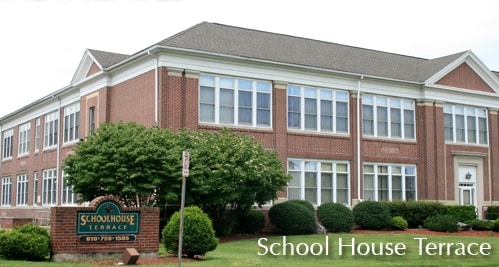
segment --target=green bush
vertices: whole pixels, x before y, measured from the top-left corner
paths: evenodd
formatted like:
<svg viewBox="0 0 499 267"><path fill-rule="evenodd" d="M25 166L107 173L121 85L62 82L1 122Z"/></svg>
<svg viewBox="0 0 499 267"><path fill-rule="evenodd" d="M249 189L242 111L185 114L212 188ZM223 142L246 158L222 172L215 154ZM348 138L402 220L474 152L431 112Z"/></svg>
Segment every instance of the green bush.
<svg viewBox="0 0 499 267"><path fill-rule="evenodd" d="M492 230L496 232L499 232L499 218L497 219L493 222L493 226Z"/></svg>
<svg viewBox="0 0 499 267"><path fill-rule="evenodd" d="M385 229L389 228L391 224L391 218L389 208L384 204L379 202L373 201L363 201L356 205L353 209L354 222L356 223L359 228L364 229L376 230Z"/></svg>
<svg viewBox="0 0 499 267"><path fill-rule="evenodd" d="M457 219L459 222L463 222L476 219L477 218L476 213L476 208L473 206L467 205L469 206L457 205L449 205L445 206L446 210L445 214L450 215Z"/></svg>
<svg viewBox="0 0 499 267"><path fill-rule="evenodd" d="M259 233L263 228L265 224L265 215L261 212L254 210L249 210L247 214L240 216L237 223L237 227L239 231L239 232L246 233Z"/></svg>
<svg viewBox="0 0 499 267"><path fill-rule="evenodd" d="M430 201L395 201L392 203L386 203L390 209L391 216L401 216L408 221L408 228L418 228L423 226L426 219L432 216L446 213L446 208L444 204L438 202Z"/></svg>
<svg viewBox="0 0 499 267"><path fill-rule="evenodd" d="M317 208L317 216L319 220L326 229L330 232L338 233L345 232L351 232L353 224L353 216L352 212L349 208L342 204L338 203L324 203Z"/></svg>
<svg viewBox="0 0 499 267"><path fill-rule="evenodd" d="M40 261L45 260L50 254L50 238L47 230L38 226L30 224L27 224L19 227L15 227L10 231L4 231L0 232L0 255L10 260L17 260Z"/></svg>
<svg viewBox="0 0 499 267"><path fill-rule="evenodd" d="M298 200L294 199L296 200L289 200L286 202L294 203L302 205L308 209L313 212L315 212L315 208L314 208L313 204L308 201L304 200Z"/></svg>
<svg viewBox="0 0 499 267"><path fill-rule="evenodd" d="M198 207L195 206L185 207L184 214L183 241L182 244L182 254L190 258L192 258L197 255L204 256L207 252L215 250L218 244L218 240L215 236L215 232L213 228L212 223L207 214L206 214ZM180 225L180 212L175 212L172 216L162 232L163 242L167 251L173 254L178 254L179 231Z"/></svg>
<svg viewBox="0 0 499 267"><path fill-rule="evenodd" d="M315 218L314 211L302 203L294 201L287 201L275 205L270 208L269 213L269 217L273 226L282 234L289 235L312 234L316 232L316 223Z"/></svg>
<svg viewBox="0 0 499 267"><path fill-rule="evenodd" d="M481 220L477 219L475 219L471 220L465 221L466 224L472 228L470 229L477 230L492 230L494 226L494 221Z"/></svg>
<svg viewBox="0 0 499 267"><path fill-rule="evenodd" d="M488 220L497 220L495 219L499 218L499 206L488 206L487 209L486 213L486 217L484 217Z"/></svg>
<svg viewBox="0 0 499 267"><path fill-rule="evenodd" d="M454 217L450 215L441 214L443 215L438 215L432 216L428 218L424 221L424 227L430 230L441 232L454 232L458 230L458 224L457 226L458 220Z"/></svg>
<svg viewBox="0 0 499 267"><path fill-rule="evenodd" d="M408 223L403 217L399 216L396 216L391 218L391 225L393 229L404 230L406 230L408 227Z"/></svg>

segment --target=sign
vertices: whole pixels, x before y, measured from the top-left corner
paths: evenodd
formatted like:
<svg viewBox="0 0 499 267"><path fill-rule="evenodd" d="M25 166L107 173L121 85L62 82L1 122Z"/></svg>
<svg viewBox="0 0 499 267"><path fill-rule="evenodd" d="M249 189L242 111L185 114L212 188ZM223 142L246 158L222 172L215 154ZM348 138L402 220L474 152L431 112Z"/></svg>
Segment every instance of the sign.
<svg viewBox="0 0 499 267"><path fill-rule="evenodd" d="M101 238L99 242L106 241L130 241L130 237L126 240L120 240L125 239L127 234L137 234L139 231L139 212L121 212L120 206L113 201L103 201L97 208L95 212L86 212L80 211L77 215L77 234L88 234L93 236L106 235L113 235L110 239L114 236L114 240L109 240ZM92 238L87 240L93 240Z"/></svg>
<svg viewBox="0 0 499 267"><path fill-rule="evenodd" d="M190 155L190 153L186 151L183 151L182 158L183 156L183 165L182 176L184 177L188 177L189 173Z"/></svg>

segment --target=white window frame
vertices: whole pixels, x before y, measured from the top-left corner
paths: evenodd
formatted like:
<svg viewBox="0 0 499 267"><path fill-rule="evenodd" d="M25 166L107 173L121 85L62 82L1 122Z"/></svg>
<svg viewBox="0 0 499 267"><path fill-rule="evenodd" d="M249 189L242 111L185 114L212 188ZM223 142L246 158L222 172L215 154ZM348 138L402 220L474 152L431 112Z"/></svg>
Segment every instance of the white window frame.
<svg viewBox="0 0 499 267"><path fill-rule="evenodd" d="M58 142L59 134L59 114L58 110L53 112L45 115L44 128L44 141L43 145L44 149L52 148L57 146Z"/></svg>
<svg viewBox="0 0 499 267"><path fill-rule="evenodd" d="M34 172L33 175L33 206L37 206L39 201L39 185L38 172Z"/></svg>
<svg viewBox="0 0 499 267"><path fill-rule="evenodd" d="M40 118L36 118L35 123L35 141L34 148L35 152L38 152L40 147L40 133L41 129Z"/></svg>
<svg viewBox="0 0 499 267"><path fill-rule="evenodd" d="M233 77L218 76L206 74L201 74L199 81L199 102L198 100L199 115L198 119L200 123L235 126L258 128L272 128L272 84L267 81ZM245 106L239 102L243 99L238 95L244 93L251 93L251 106ZM239 112L244 109L250 109L250 122L245 122L240 119ZM228 98L224 102L221 96L223 92L232 93L232 99ZM213 89L213 95L205 94L211 96L206 98L202 90L208 90ZM211 106L213 110L211 113L205 112L203 108ZM259 102L259 96L265 97L260 100L266 100L268 96L268 101ZM267 103L268 107L258 105ZM232 112L223 112L224 108ZM224 116L230 118L224 121ZM266 118L262 121L259 121L259 118ZM231 79L233 83L229 85ZM266 116L259 116L263 114ZM213 115L208 117L207 115Z"/></svg>
<svg viewBox="0 0 499 267"><path fill-rule="evenodd" d="M362 115L363 117L362 122L363 136L371 136L376 137L397 139L412 140L416 140L416 108L414 100L395 97L391 97L366 94L362 96ZM399 123L393 118L392 111L397 109L401 109L398 115L400 121ZM381 115L378 115L379 111L378 109L386 109L386 122ZM400 124L400 136L397 136L397 132L394 132L396 128L392 126L396 123L399 124ZM406 112L413 112L410 121L406 120ZM386 124L386 133L385 135L379 126L382 124ZM372 107L372 114L367 114L367 107ZM369 128L366 124L371 121L373 125ZM368 115L372 115L372 120L368 119ZM407 131L406 127L411 128L411 130ZM372 133L367 131L372 129Z"/></svg>
<svg viewBox="0 0 499 267"><path fill-rule="evenodd" d="M306 200L317 206L323 204L322 200L326 198L322 196L323 190L330 190L332 194L330 198L330 202L337 202L345 205L350 206L351 202L350 169L350 164L345 161L315 160L317 159L301 159L291 158L287 160L288 168L288 173L294 178L288 183L287 190L288 199L294 199ZM307 174L315 174L315 183L311 186L306 182ZM338 177L346 178L346 188L338 188ZM323 187L322 184L323 179L331 179L331 187ZM342 194L346 197L345 201L339 200L339 191L347 191ZM292 196L291 190L298 191L298 198L293 198ZM315 200L307 198L308 193L315 194ZM323 169L323 166L331 166L331 169Z"/></svg>
<svg viewBox="0 0 499 267"><path fill-rule="evenodd" d="M43 171L42 188L42 205L45 206L55 206L57 202L57 170L55 169L48 169Z"/></svg>
<svg viewBox="0 0 499 267"><path fill-rule="evenodd" d="M478 145L488 145L489 134L488 123L488 113L486 108L449 104L443 104L445 141L455 143L460 143ZM461 135L463 140L458 139L458 128L461 127L462 131ZM458 126L458 122L457 116L462 116L462 126ZM479 129L481 124L483 126L484 130ZM485 132L483 139L481 133ZM475 141L471 140L474 135ZM470 124L474 124L474 128Z"/></svg>
<svg viewBox="0 0 499 267"><path fill-rule="evenodd" d="M12 177L2 177L1 182L2 182L1 199L1 206L8 207L6 206L11 206L12 201L11 203L12 184Z"/></svg>
<svg viewBox="0 0 499 267"><path fill-rule="evenodd" d="M3 133L3 134L2 145L3 143L2 158L4 160L11 159L13 156L13 141L14 129L12 128L7 130L6 129Z"/></svg>
<svg viewBox="0 0 499 267"><path fill-rule="evenodd" d="M18 137L19 135L18 142L18 157L21 156L29 154L30 150L30 136L31 124L32 123L28 122L19 126L19 132Z"/></svg>
<svg viewBox="0 0 499 267"><path fill-rule="evenodd" d="M16 205L19 206L27 206L28 202L28 198L29 184L28 174L21 174L17 176L17 196Z"/></svg>
<svg viewBox="0 0 499 267"><path fill-rule="evenodd" d="M401 201L412 200L417 201L417 173L415 165L387 164L365 163L363 166L363 199L368 200L377 201L386 200L390 201L395 200L403 200ZM401 198L393 199L394 191L399 188L394 188L394 177L400 177L400 189ZM380 191L384 189L380 185L381 178L386 176L386 188L387 194L386 198L380 197ZM371 166L374 171L370 172L367 171L368 166ZM372 183L368 183L366 178L372 177ZM408 184L407 179L411 179L412 176L414 180ZM407 194L413 194L413 198L408 198ZM372 191L372 197L370 197L369 191ZM382 169L386 169L386 171L379 171ZM399 172L395 171L398 169L402 170Z"/></svg>
<svg viewBox="0 0 499 267"><path fill-rule="evenodd" d="M297 85L292 84L287 86L287 124L288 130L295 130L315 132L341 134L349 134L350 130L349 123L350 119L349 104L349 93L345 91L337 90L326 88L318 88L309 86ZM323 104L324 101L331 102L331 107L330 114L323 112ZM326 129L326 128L322 120L325 116L331 117L331 129ZM343 114L346 118L342 117L338 111L340 103L346 104L346 110L344 110ZM299 102L299 106L297 108L293 105L291 105L291 100L296 98ZM308 103L313 103L315 100L315 108L308 108ZM344 127L340 127L340 121L347 119L346 120ZM298 118L291 119L292 114ZM314 127L308 127L307 124L312 124ZM311 116L316 118L314 120L310 120Z"/></svg>
<svg viewBox="0 0 499 267"><path fill-rule="evenodd" d="M63 128L64 130L63 139L65 144L68 143L79 141L80 111L80 103L78 102L64 108L64 124Z"/></svg>
<svg viewBox="0 0 499 267"><path fill-rule="evenodd" d="M63 172L62 177L62 185L63 185L61 189L62 190L61 195L61 204L66 206L70 206L78 204L77 203L77 195L73 190L74 186L67 186L66 183L66 178L68 175Z"/></svg>

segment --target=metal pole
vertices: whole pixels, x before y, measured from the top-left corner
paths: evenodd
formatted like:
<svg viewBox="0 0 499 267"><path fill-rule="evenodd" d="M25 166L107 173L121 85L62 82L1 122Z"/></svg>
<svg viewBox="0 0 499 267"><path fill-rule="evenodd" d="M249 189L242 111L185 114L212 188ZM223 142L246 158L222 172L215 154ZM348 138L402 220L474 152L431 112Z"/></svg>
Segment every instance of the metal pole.
<svg viewBox="0 0 499 267"><path fill-rule="evenodd" d="M182 183L181 204L180 211L181 213L180 218L179 233L178 254L178 266L181 267L182 263L183 230L184 226L184 212L185 202L186 180L187 176L188 178L189 172L189 166L190 156L189 152L185 151L183 151L182 156L183 160L182 162L183 166L182 173Z"/></svg>
<svg viewBox="0 0 499 267"><path fill-rule="evenodd" d="M179 235L178 254L178 266L180 267L182 264L182 254L183 236L184 216L185 197L186 177L182 175L182 186L181 205L180 225L179 228Z"/></svg>

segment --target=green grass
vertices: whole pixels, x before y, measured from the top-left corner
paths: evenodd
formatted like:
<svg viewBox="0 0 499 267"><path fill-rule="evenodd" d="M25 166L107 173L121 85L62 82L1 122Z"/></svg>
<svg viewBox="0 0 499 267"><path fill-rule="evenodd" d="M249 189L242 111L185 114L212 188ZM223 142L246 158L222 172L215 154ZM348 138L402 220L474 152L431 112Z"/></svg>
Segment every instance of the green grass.
<svg viewBox="0 0 499 267"><path fill-rule="evenodd" d="M387 232L387 234L327 234L329 242L329 255L325 255L325 247L323 247L323 255L316 256L284 255L275 256L269 255L259 256L258 252L263 253L264 249L258 245L258 238L236 241L220 244L216 250L208 253L205 260L194 262L183 261L182 266L204 267L235 266L348 266L356 267L387 266L467 266L494 267L499 266L499 238L493 237L480 237L444 236L405 234ZM462 243L466 245L473 243L480 245L490 244L490 255L483 256L479 255L458 256L453 248L449 251L451 255L419 255L419 243L413 238L427 238L423 245L429 242L437 244L452 243ZM406 247L404 251L398 250L405 255L386 255L382 256L364 255L351 255L350 247L344 247L343 256L339 256L339 245L340 237L344 244L350 244L353 237L356 244L364 243L385 244L390 243L394 244L399 243ZM0 266L19 267L44 267L48 266L65 267L81 267L94 266L87 263L37 263L0 260ZM305 243L309 245L316 243L325 245L326 235L308 235L306 236L286 236L286 242L292 242L295 246L299 243ZM283 236L268 237L268 242L261 243L269 248L271 243L282 243ZM150 265L146 266L178 266L177 262L172 264ZM282 252L282 247L276 246L275 252ZM318 245L315 245L315 252L318 252ZM473 252L478 252L477 248L473 248ZM289 248L285 253L290 254ZM443 254L447 252L444 248ZM301 245L302 250L305 245ZM385 255L389 252L385 250ZM164 254L163 250L159 253Z"/></svg>

